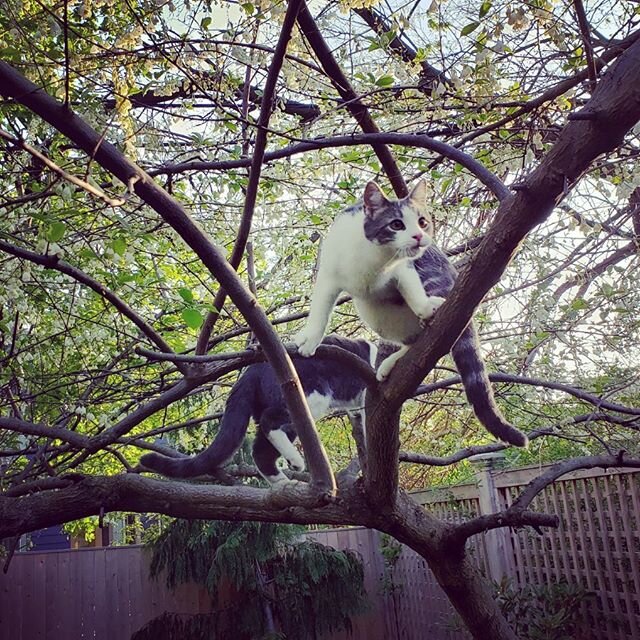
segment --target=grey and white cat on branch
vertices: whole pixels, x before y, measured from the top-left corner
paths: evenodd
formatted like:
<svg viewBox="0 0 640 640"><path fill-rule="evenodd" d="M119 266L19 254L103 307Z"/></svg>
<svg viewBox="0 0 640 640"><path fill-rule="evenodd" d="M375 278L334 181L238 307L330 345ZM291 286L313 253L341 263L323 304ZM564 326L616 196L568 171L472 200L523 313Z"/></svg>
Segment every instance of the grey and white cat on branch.
<svg viewBox="0 0 640 640"><path fill-rule="evenodd" d="M351 295L358 314L369 327L384 339L400 346L399 350L382 361L377 370L377 378L382 381L387 378L396 362L403 356L422 331L425 322L433 316L454 284L457 273L445 255L432 241L433 227L428 211L426 182L421 179L406 198L390 201L374 182L366 184L362 201L344 210L334 221L323 244L318 273L311 300L310 312L305 327L293 338L301 356L310 356L314 354L326 331L330 316L340 293L345 291ZM496 404L485 366L480 353L476 330L471 322L453 346L451 353L462 379L467 397L477 417L487 430L499 439L517 446L526 446L528 441L525 435L505 420Z"/></svg>

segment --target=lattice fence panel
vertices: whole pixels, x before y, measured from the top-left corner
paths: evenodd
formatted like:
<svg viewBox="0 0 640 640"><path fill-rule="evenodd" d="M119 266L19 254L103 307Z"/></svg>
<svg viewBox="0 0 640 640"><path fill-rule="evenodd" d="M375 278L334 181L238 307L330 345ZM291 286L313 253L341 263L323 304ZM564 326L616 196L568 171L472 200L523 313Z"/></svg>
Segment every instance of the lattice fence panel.
<svg viewBox="0 0 640 640"><path fill-rule="evenodd" d="M460 619L425 562L417 553L405 547L393 570L393 581L400 588L391 597L389 616L389 638L401 640L464 640L470 637L463 629Z"/></svg>
<svg viewBox="0 0 640 640"><path fill-rule="evenodd" d="M583 607L584 622L580 636L581 640L640 640L640 473L621 473L613 475L600 475L561 480L546 488L530 506L534 510L557 514L561 520L558 529L545 529L541 535L529 529L514 532L511 537L513 560L516 581L522 586L529 584L550 584L563 579L570 583L583 585L595 594ZM513 486L499 489L501 503L506 506L512 503L523 486Z"/></svg>
<svg viewBox="0 0 640 640"><path fill-rule="evenodd" d="M423 506L436 517L442 520L450 522L462 522L481 515L479 498L469 498L457 499L453 498L449 500L438 501L424 504ZM469 540L468 550L470 554L482 571L486 573L487 561L487 551L484 536L478 535Z"/></svg>

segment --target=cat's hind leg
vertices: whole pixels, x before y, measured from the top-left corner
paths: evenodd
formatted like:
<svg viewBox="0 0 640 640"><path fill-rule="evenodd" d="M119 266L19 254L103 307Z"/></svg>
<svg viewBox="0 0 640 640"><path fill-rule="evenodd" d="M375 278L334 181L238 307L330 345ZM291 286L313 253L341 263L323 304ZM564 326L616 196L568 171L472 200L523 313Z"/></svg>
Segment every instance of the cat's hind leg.
<svg viewBox="0 0 640 640"><path fill-rule="evenodd" d="M287 462L290 468L296 471L303 471L305 468L305 461L293 443L296 438L296 434L291 427L286 409L275 407L271 407L262 412L259 421L259 433L263 435L268 442Z"/></svg>
<svg viewBox="0 0 640 640"><path fill-rule="evenodd" d="M277 461L280 456L280 452L273 446L262 432L259 430L253 443L252 452L254 461L261 475L271 484L275 484L279 482L288 481L287 476L277 467Z"/></svg>

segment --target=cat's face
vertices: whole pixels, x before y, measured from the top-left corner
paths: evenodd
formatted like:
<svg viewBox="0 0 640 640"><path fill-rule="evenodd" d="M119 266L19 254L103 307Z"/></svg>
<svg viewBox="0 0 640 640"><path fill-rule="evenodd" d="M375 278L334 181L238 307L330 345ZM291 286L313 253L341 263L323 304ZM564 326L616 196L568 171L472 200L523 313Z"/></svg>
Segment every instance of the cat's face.
<svg viewBox="0 0 640 640"><path fill-rule="evenodd" d="M432 241L432 225L430 217L427 211L427 192L425 180L421 180L406 198L399 200L389 200L375 183L369 182L365 188L363 202L365 216L364 223L364 230L366 238L373 243L387 248L399 257L418 258Z"/></svg>

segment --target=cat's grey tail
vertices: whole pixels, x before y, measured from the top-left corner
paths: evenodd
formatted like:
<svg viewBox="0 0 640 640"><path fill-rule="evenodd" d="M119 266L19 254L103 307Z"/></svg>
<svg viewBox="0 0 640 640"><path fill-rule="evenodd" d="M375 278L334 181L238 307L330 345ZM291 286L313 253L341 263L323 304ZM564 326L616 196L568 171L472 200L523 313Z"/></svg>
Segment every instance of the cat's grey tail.
<svg viewBox="0 0 640 640"><path fill-rule="evenodd" d="M497 438L512 445L524 447L528 445L528 437L506 421L502 415L496 403L486 369L480 353L476 331L472 323L462 334L452 349L451 353L462 380L467 398L479 420L489 432Z"/></svg>
<svg viewBox="0 0 640 640"><path fill-rule="evenodd" d="M193 477L212 473L232 458L243 442L251 415L253 384L250 376L245 373L234 386L228 398L218 432L210 446L196 456L190 457L175 458L155 453L146 454L140 458L140 463L146 468L166 476L181 478Z"/></svg>

